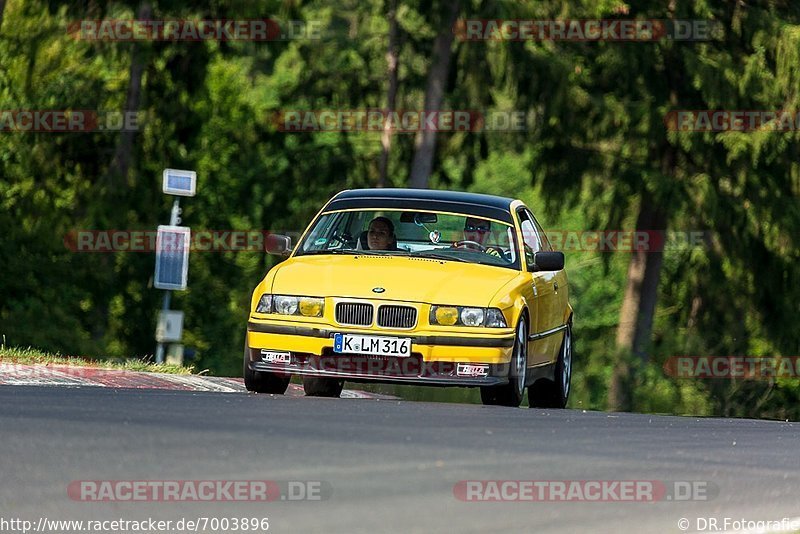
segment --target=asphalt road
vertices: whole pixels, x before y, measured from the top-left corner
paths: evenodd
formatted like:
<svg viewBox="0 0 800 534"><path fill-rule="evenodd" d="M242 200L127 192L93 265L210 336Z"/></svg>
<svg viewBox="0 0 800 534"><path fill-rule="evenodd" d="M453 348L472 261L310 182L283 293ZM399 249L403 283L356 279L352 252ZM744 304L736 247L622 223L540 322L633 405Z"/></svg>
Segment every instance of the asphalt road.
<svg viewBox="0 0 800 534"><path fill-rule="evenodd" d="M261 395L51 387L0 386L0 519L92 519L269 518L269 532L680 532L678 520L688 519L689 531L702 530L706 518L741 520L775 520L800 516L799 423L670 417L557 410L523 409L365 399L326 399ZM323 481L324 500L295 502L82 502L71 499L66 491L71 481L92 480L257 480ZM672 489L674 480L704 483L708 500L639 502L465 502L454 497L454 485L463 480L657 480Z"/></svg>

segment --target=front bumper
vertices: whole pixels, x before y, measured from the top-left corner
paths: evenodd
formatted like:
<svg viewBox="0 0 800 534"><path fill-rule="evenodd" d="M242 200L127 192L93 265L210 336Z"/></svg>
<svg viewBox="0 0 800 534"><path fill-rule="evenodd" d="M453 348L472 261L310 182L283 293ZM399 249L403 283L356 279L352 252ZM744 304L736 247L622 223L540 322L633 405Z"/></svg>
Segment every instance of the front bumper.
<svg viewBox="0 0 800 534"><path fill-rule="evenodd" d="M514 341L514 331L499 332L492 335L467 335L449 332L434 332L416 331L412 333L400 331L361 329L304 323L255 321L248 322L248 356L250 370L341 378L351 381L376 381L390 383L407 383L447 386L493 386L507 383L509 364ZM339 354L333 352L333 337L334 333L347 333L412 338L411 357L394 357ZM459 374L459 364L484 364L488 367L486 376L474 376ZM291 353L290 361L279 363L262 360L261 350Z"/></svg>

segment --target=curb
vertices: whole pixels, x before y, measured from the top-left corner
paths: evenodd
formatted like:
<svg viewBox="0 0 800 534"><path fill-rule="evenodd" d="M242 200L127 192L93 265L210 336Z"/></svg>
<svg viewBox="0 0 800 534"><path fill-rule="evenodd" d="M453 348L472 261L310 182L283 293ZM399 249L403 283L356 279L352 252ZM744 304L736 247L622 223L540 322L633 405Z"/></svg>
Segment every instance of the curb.
<svg viewBox="0 0 800 534"><path fill-rule="evenodd" d="M247 393L242 378L215 377L196 375L183 375L86 367L63 364L19 364L0 361L0 385L88 387L99 387L185 391L201 391L227 393ZM398 399L396 397L354 390L343 390L341 398L386 399ZM286 395L293 397L305 396L301 385L290 384Z"/></svg>

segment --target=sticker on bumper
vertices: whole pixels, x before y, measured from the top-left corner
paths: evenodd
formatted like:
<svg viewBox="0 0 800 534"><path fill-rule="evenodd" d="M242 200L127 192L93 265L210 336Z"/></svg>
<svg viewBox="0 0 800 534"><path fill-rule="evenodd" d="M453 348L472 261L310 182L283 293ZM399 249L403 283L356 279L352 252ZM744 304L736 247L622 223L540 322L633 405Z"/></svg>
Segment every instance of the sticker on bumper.
<svg viewBox="0 0 800 534"><path fill-rule="evenodd" d="M458 363L457 368L457 376L478 377L484 377L488 376L488 365L478 365Z"/></svg>
<svg viewBox="0 0 800 534"><path fill-rule="evenodd" d="M270 351L262 349L260 352L262 361L269 363L277 363L286 364L290 363L290 352L282 352Z"/></svg>

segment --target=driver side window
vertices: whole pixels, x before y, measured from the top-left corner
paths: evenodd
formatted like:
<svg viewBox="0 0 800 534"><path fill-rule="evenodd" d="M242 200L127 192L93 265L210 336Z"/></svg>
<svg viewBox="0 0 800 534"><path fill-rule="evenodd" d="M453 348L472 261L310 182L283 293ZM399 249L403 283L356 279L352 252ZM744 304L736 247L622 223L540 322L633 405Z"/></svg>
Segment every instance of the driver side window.
<svg viewBox="0 0 800 534"><path fill-rule="evenodd" d="M534 253L541 250L541 246L538 234L530 217L524 209L517 212L520 222L520 226L523 239L523 246L526 266L530 271L534 263Z"/></svg>

